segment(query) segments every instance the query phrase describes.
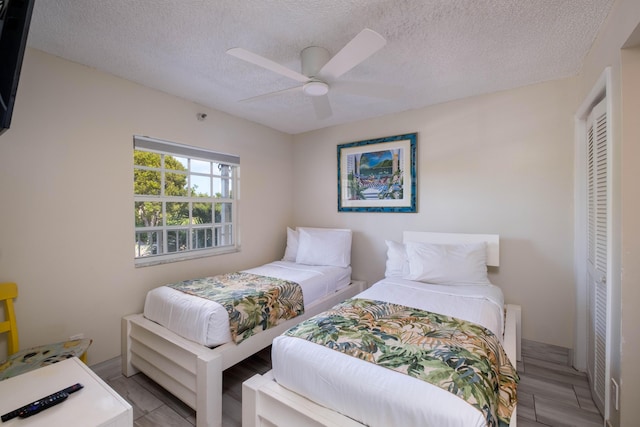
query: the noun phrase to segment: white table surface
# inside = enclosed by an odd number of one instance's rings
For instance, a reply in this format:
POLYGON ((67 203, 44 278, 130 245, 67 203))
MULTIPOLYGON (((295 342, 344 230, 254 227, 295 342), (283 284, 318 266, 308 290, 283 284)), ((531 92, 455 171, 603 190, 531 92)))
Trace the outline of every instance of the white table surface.
POLYGON ((128 427, 133 425, 133 411, 130 405, 82 362, 76 358, 71 358, 0 382, 0 415, 4 414, 53 393, 78 383, 85 387, 72 394, 63 402, 25 419, 16 418, 0 424, 0 427, 75 426, 128 427))

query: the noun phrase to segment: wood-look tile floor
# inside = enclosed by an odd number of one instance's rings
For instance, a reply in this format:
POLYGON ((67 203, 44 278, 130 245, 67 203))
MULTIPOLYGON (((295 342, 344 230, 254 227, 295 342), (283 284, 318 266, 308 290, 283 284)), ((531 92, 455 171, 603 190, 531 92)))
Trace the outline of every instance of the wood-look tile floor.
MULTIPOLYGON (((518 390, 518 427, 556 426, 603 427, 603 420, 592 400, 586 376, 570 367, 568 361, 568 349, 542 344, 524 340, 523 345, 523 361, 518 363, 518 369, 521 379, 518 390)), ((189 427, 195 425, 195 412, 141 373, 126 379, 120 372, 120 358, 92 366, 92 369, 133 406, 134 426, 148 427, 189 427)), ((224 374, 223 397, 223 427, 241 427, 241 397, 242 383, 256 373, 265 373, 271 368, 270 347, 264 350, 227 370, 224 374)))
POLYGON ((521 378, 518 388, 518 427, 550 426, 603 427, 604 421, 592 399, 586 374, 577 371, 570 366, 568 349, 560 347, 523 340, 522 349, 522 362, 518 363, 518 372, 521 378))

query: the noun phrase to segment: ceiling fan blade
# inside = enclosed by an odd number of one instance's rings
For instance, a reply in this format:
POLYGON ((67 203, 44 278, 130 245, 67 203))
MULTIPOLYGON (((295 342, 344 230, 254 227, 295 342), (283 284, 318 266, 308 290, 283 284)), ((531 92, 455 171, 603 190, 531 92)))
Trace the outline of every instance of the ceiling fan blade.
POLYGON ((324 95, 322 96, 311 96, 312 103, 316 114, 317 119, 326 119, 332 115, 332 111, 328 96, 324 95))
POLYGON ((243 60, 289 78, 304 83, 308 81, 309 77, 288 68, 271 60, 241 48, 231 48, 226 51, 226 53, 243 60))
POLYGON ((331 85, 331 89, 355 95, 375 98, 390 99, 400 99, 404 93, 404 89, 402 86, 371 83, 357 82, 337 81, 331 85))
POLYGON ((302 91, 302 86, 298 86, 294 87, 281 90, 263 94, 244 99, 237 102, 253 102, 253 101, 266 99, 277 96, 287 93, 293 92, 302 91))
POLYGON ((319 78, 332 81, 362 62, 379 50, 386 44, 386 40, 379 34, 371 29, 365 28, 349 42, 321 68, 318 74, 319 78))

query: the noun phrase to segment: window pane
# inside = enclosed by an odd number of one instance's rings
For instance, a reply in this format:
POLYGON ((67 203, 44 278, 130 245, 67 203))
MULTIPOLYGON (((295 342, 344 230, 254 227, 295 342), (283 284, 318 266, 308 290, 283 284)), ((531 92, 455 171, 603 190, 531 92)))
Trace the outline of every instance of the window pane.
POLYGON ((191 160, 190 171, 193 172, 208 174, 211 174, 211 163, 212 162, 193 159, 191 160))
POLYGON ((213 219, 212 217, 213 207, 213 203, 201 202, 194 202, 192 210, 192 224, 211 224, 213 219))
POLYGON ((187 170, 188 160, 187 158, 168 155, 165 155, 165 169, 185 171, 187 170))
POLYGON ((173 252, 184 251, 188 249, 187 240, 187 230, 169 230, 167 233, 167 252, 171 253, 173 252))
POLYGON ((213 233, 211 228, 205 228, 201 229, 193 229, 193 236, 192 243, 193 249, 198 249, 209 248, 213 246, 213 238, 212 240, 213 233))
POLYGON ((167 172, 165 175, 165 196, 188 196, 188 189, 187 178, 186 174, 167 172))
POLYGON ((232 203, 215 203, 215 223, 231 222, 232 218, 232 203))
POLYGON ((134 194, 143 195, 160 195, 161 181, 161 176, 160 172, 140 169, 134 169, 134 194))
POLYGON ((135 202, 134 206, 135 224, 136 227, 154 227, 162 225, 162 217, 161 202, 135 202))
POLYGON ((207 176, 191 175, 191 186, 193 194, 191 195, 194 196, 200 197, 204 196, 211 197, 211 177, 207 176))
POLYGON ((160 253, 159 249, 162 245, 162 233, 158 231, 151 232, 136 232, 135 247, 135 257, 144 257, 152 255, 156 255, 160 253))
POLYGON ((135 150, 134 151, 134 165, 161 168, 161 155, 157 153, 135 150))
POLYGON ((214 197, 219 198, 231 198, 231 180, 222 178, 214 177, 213 180, 213 187, 214 185, 213 193, 214 197))
POLYGON ((187 225, 189 222, 189 202, 166 202, 166 226, 177 225, 187 225))
POLYGON ((225 246, 233 244, 233 240, 231 232, 232 232, 232 228, 230 224, 226 226, 218 227, 215 228, 215 246, 225 246))

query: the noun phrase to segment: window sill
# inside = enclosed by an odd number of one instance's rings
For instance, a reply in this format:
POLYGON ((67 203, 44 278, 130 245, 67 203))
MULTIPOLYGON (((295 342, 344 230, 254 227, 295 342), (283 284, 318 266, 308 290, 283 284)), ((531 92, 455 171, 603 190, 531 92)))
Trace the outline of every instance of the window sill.
POLYGON ((155 256, 134 259, 135 267, 138 268, 183 261, 196 259, 233 253, 240 252, 240 247, 236 247, 232 247, 209 250, 196 251, 187 253, 180 253, 155 256))

